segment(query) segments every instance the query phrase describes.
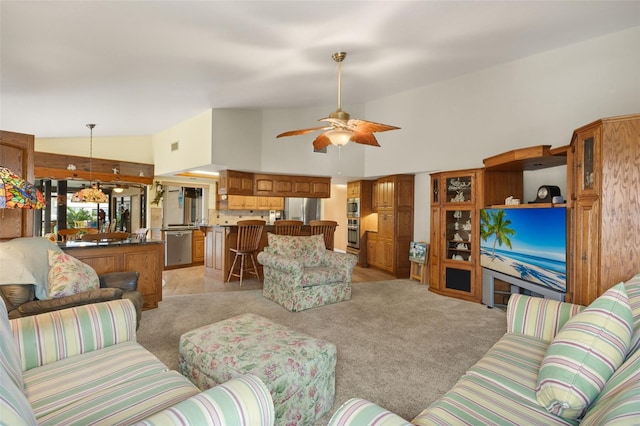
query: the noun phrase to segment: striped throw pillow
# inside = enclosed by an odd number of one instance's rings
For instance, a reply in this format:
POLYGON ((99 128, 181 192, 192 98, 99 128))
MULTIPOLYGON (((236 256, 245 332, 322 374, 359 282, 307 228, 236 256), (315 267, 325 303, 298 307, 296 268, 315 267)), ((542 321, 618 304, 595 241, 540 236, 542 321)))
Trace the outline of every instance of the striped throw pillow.
POLYGON ((621 283, 611 288, 597 299, 583 311, 569 320, 552 341, 541 364, 536 392, 537 401, 550 412, 566 419, 579 419, 602 390, 606 382, 622 363, 628 350, 631 336, 633 318, 624 285, 621 283))

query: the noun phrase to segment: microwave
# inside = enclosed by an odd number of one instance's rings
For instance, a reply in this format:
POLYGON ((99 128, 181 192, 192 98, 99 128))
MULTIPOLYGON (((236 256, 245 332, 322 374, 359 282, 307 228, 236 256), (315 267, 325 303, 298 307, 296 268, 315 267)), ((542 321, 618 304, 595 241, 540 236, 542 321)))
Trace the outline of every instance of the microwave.
POLYGON ((347 217, 349 217, 356 218, 360 216, 360 199, 358 198, 348 198, 347 201, 347 217))

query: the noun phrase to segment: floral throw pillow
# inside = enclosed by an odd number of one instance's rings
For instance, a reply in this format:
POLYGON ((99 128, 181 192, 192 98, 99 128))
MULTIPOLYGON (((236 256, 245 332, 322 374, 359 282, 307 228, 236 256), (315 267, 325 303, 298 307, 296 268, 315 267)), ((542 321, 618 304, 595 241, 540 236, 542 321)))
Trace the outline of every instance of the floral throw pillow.
POLYGON ((77 259, 63 252, 57 252, 52 250, 48 250, 49 267, 48 282, 49 298, 58 298, 68 296, 82 292, 97 289, 99 288, 99 279, 97 274, 93 268, 77 259))

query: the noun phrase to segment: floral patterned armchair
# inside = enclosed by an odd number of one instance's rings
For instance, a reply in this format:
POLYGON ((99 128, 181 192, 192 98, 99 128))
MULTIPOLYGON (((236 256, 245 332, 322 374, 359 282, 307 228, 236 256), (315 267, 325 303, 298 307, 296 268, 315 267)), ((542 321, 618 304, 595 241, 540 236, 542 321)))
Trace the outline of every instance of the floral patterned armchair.
POLYGON ((323 235, 303 236, 295 236, 277 235, 268 233, 268 245, 257 255, 258 262, 263 265, 264 276, 263 295, 267 298, 281 305, 290 311, 295 312, 315 307, 351 299, 351 279, 353 269, 357 262, 357 257, 351 254, 331 251, 325 249, 323 235))

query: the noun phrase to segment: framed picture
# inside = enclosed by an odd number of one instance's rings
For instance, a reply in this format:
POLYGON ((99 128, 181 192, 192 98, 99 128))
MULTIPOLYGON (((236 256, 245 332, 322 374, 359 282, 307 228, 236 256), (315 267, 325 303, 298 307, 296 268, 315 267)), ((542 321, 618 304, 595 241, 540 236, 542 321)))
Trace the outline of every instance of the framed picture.
POLYGON ((428 252, 427 248, 428 244, 424 242, 410 242, 409 261, 423 264, 426 263, 426 257, 428 252))

